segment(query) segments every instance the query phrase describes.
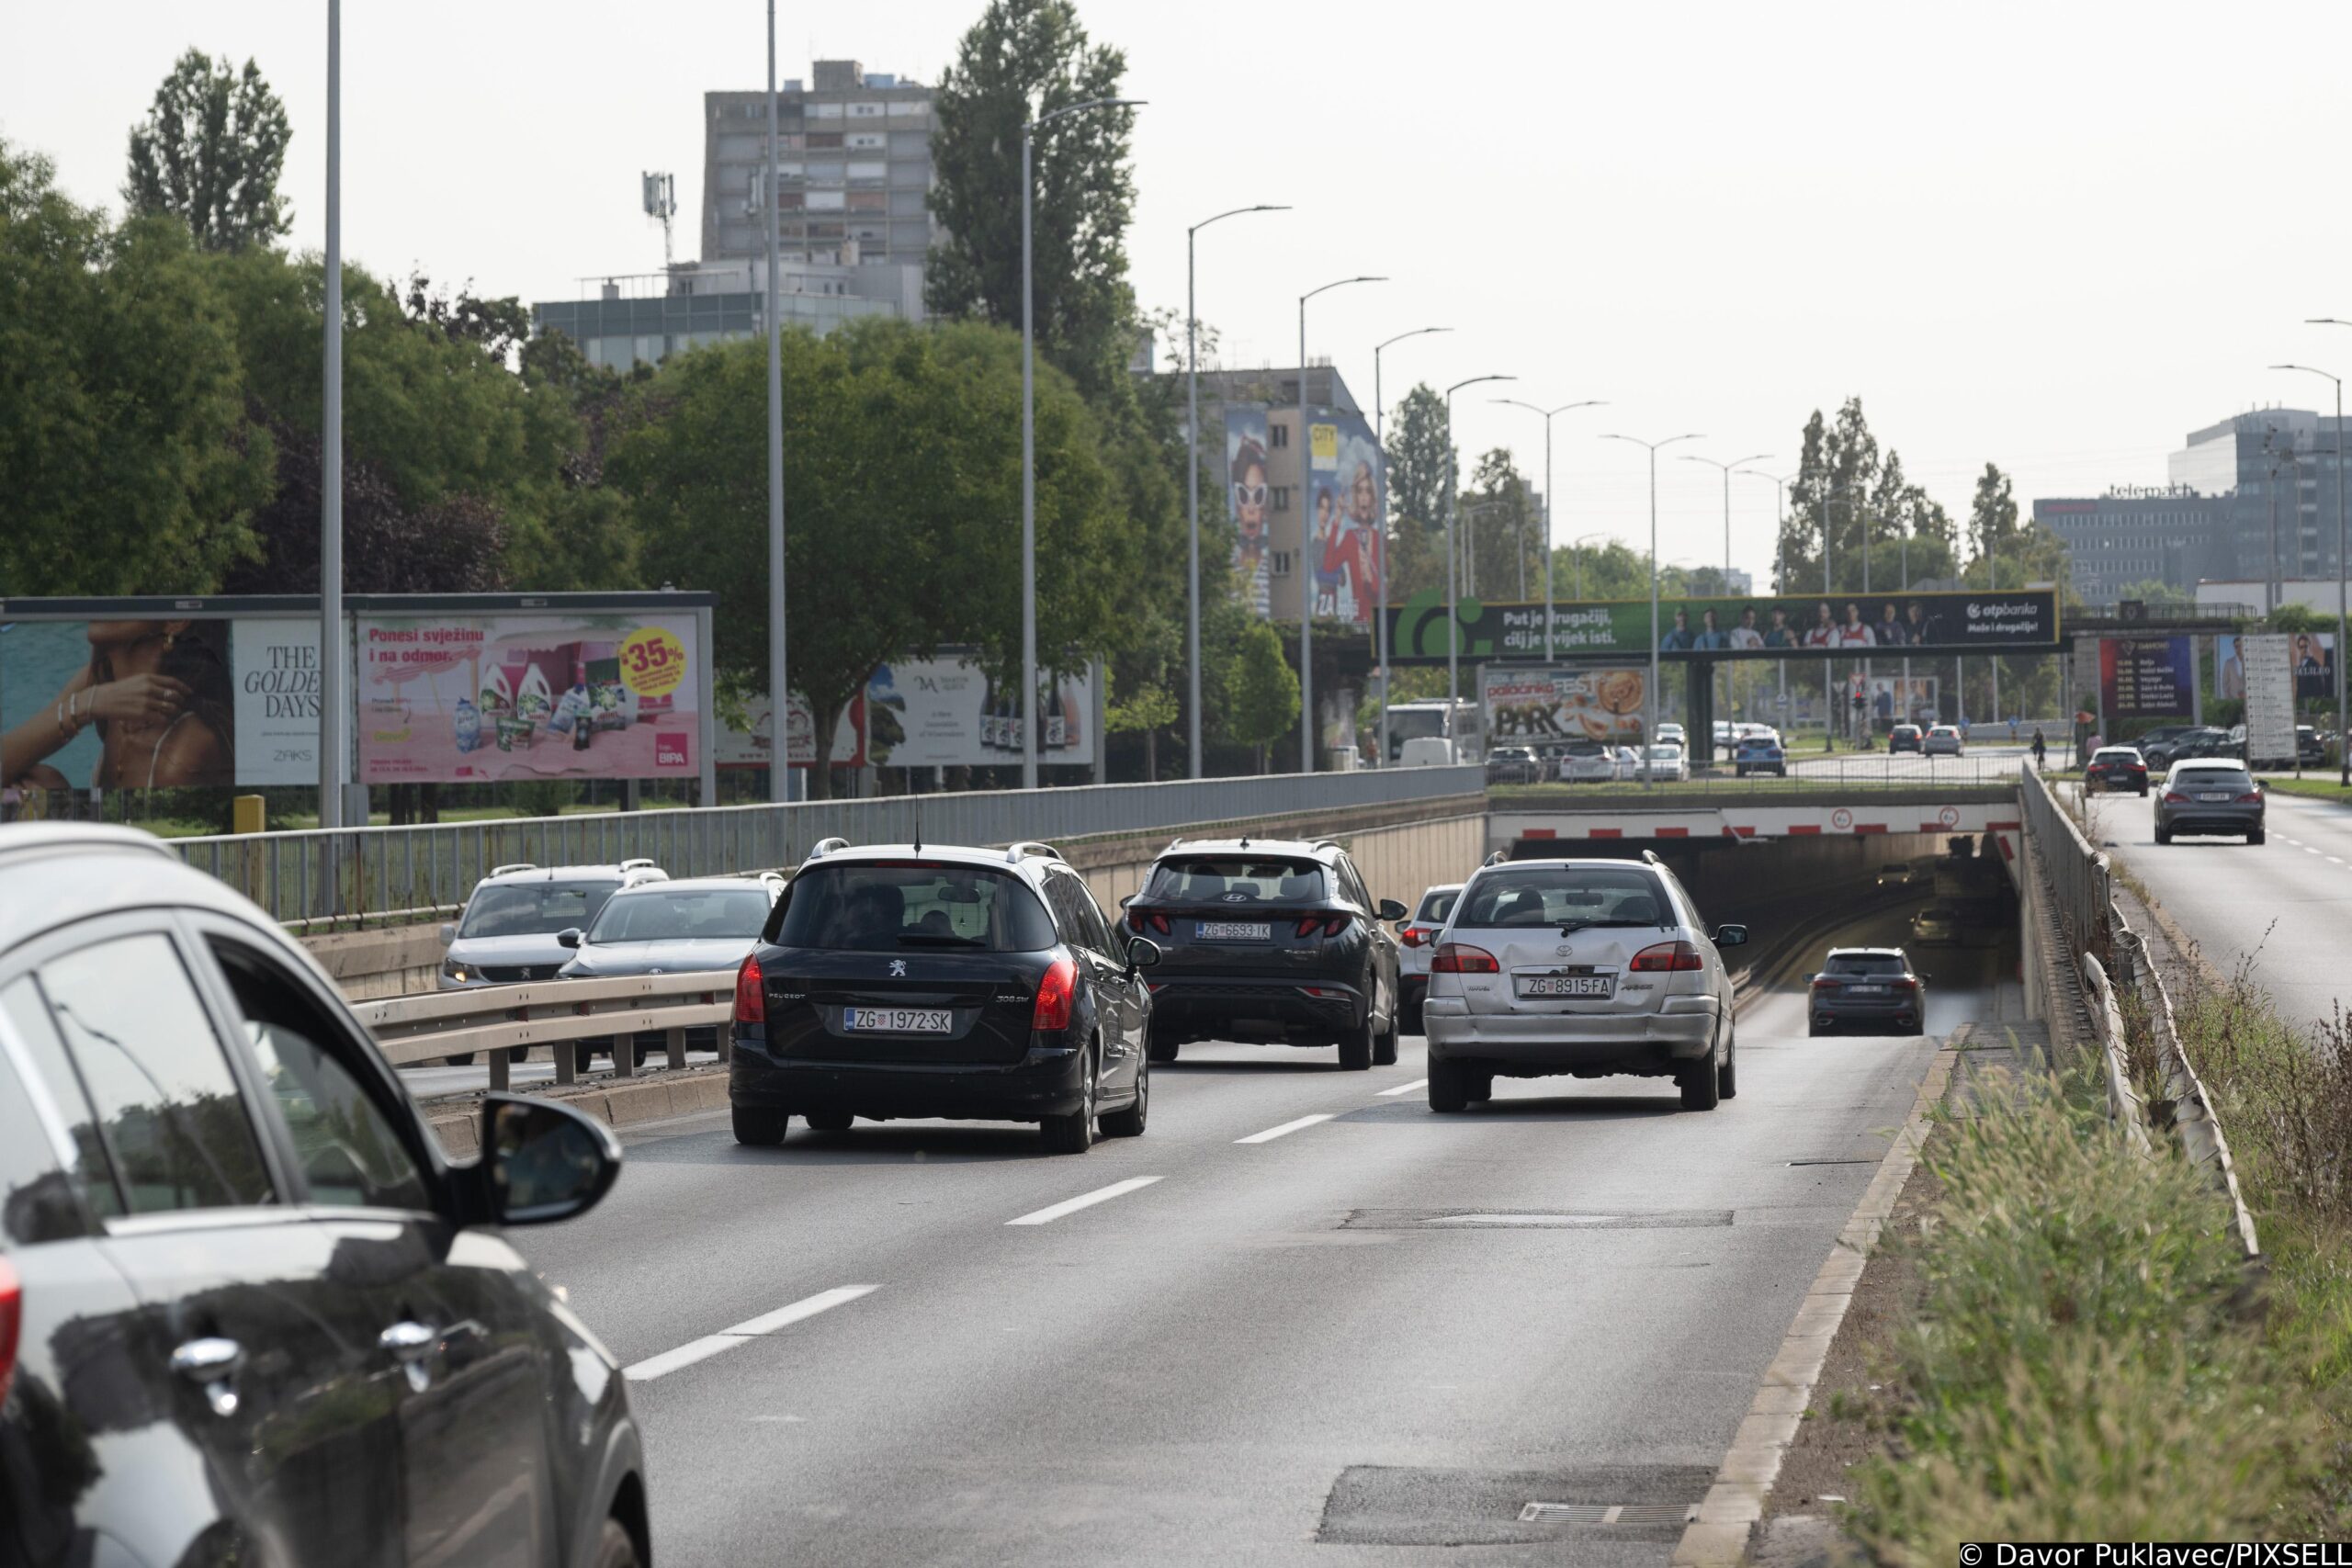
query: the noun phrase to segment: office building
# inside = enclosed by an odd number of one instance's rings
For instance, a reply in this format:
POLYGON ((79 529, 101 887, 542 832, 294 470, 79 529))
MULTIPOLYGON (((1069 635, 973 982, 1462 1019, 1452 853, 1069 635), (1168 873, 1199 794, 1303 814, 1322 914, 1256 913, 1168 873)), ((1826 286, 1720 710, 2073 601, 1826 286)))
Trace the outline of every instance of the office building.
POLYGON ((2210 495, 2232 494, 2233 502, 2222 535, 2228 547, 2199 577, 2267 580, 2275 578, 2333 577, 2337 571, 2337 496, 2340 435, 2335 418, 2303 410, 2276 409, 2244 413, 2193 433, 2169 460, 2169 479, 2210 495))
MULTIPOLYGON (((763 260, 729 265, 683 263, 663 273, 612 276, 595 281, 592 298, 534 303, 534 332, 560 331, 574 340, 591 363, 626 373, 637 364, 657 365, 674 352, 732 339, 763 336, 765 265, 763 260)), ((868 315, 898 315, 893 301, 855 296, 849 268, 789 264, 779 267, 779 315, 786 331, 801 327, 821 336, 844 321, 868 315)))
POLYGON ((2097 498, 2038 499, 2032 502, 2033 520, 2050 529, 2067 546, 2075 589, 2086 604, 2112 605, 2132 584, 2155 581, 2187 592, 2203 577, 2229 573, 2235 560, 2234 547, 2227 537, 2234 502, 2229 494, 2205 494, 2184 484, 2157 487, 2118 486, 2097 498))

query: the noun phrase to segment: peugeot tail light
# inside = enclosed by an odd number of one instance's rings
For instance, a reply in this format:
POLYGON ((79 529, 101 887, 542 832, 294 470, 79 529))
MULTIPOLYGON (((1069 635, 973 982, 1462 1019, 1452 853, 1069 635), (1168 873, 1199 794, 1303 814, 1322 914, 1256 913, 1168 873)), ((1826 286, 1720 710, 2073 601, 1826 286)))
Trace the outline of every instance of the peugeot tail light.
POLYGON ((732 1020, 737 1024, 764 1024, 764 1001, 763 976, 755 954, 747 957, 740 967, 736 978, 732 1020))
POLYGON ((1032 1023, 1033 1031, 1057 1032, 1069 1028, 1074 1009, 1077 972, 1074 961, 1066 953, 1055 957, 1041 980, 1035 994, 1032 1023))

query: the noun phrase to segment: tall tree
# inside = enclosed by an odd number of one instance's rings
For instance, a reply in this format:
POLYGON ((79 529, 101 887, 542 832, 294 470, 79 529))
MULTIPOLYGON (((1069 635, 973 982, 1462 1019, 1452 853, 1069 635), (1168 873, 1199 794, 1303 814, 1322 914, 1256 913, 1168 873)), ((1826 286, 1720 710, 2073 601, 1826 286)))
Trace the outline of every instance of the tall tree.
POLYGON ((1447 435, 1444 399, 1426 383, 1414 386, 1398 403, 1387 432, 1386 467, 1392 536, 1393 597, 1402 599, 1430 587, 1443 589, 1446 559, 1442 535, 1454 453, 1447 435))
POLYGON ((1256 748, 1259 772, 1267 772, 1270 746, 1294 730, 1302 709, 1299 677, 1287 660, 1281 638, 1270 624, 1253 619, 1243 632, 1231 673, 1231 689, 1227 695, 1227 728, 1235 739, 1256 748))
MULTIPOLYGON (((1071 0, 993 0, 967 33, 935 95, 931 148, 936 176, 930 202, 945 232, 932 253, 926 278, 927 307, 937 315, 967 317, 1018 329, 1022 320, 1021 157, 1023 125, 1078 102, 1118 96, 1126 63, 1122 50, 1091 43, 1071 0)), ((1136 195, 1129 153, 1134 111, 1109 107, 1064 117, 1035 134, 1033 181, 1034 311, 1039 350, 1091 397, 1123 376, 1139 329, 1124 244, 1136 195)))
POLYGON ((130 131, 124 198, 134 216, 179 216, 204 250, 227 250, 271 243, 288 233, 291 220, 277 187, 291 131, 284 107, 250 58, 240 72, 191 47, 158 87, 146 118, 130 131))
POLYGON ((271 441, 246 422, 232 313, 185 230, 175 223, 139 219, 110 233, 96 212, 78 207, 56 189, 50 162, 0 141, 0 595, 214 592, 226 570, 255 549, 251 513, 268 496, 271 441))
MULTIPOLYGON (((1996 465, 1988 462, 1976 482, 1972 502, 1969 534, 1972 580, 1983 575, 1987 556, 2008 552, 2017 536, 2019 513, 2011 479, 1996 465)), ((1985 577, 1985 586, 2000 586, 1985 577)))
POLYGON ((1462 497, 1459 523, 1470 582, 1481 599, 1495 602, 1541 596, 1541 557, 1534 533, 1536 515, 1532 492, 1508 448, 1494 448, 1479 457, 1469 491, 1462 497))

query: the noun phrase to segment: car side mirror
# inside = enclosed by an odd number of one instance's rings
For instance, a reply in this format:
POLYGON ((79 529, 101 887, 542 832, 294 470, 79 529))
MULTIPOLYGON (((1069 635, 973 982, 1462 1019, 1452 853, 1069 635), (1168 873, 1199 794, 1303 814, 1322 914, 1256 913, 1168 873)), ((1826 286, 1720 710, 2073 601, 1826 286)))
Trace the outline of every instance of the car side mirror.
POLYGON ((1746 944, 1749 939, 1747 926, 1740 924, 1725 924, 1719 928, 1713 937, 1714 944, 1719 947, 1734 947, 1746 944))
POLYGON ((556 940, 558 945, 567 949, 576 949, 581 945, 583 934, 580 928, 569 928, 557 933, 556 940))
POLYGON ((610 1127, 561 1101, 540 1098, 492 1093, 482 1102, 481 1171, 489 1222, 508 1225, 548 1224, 573 1218, 593 1209, 617 1179, 623 1150, 610 1127))
POLYGON ((1165 955, 1159 944, 1147 938, 1137 936, 1130 939, 1126 945, 1127 964, 1131 972, 1158 965, 1165 955))
POLYGON ((1124 910, 1129 908, 1138 895, 1130 894, 1120 898, 1117 906, 1124 910))
POLYGON ((457 937, 458 926, 453 922, 442 922, 438 928, 438 939, 445 948, 454 943, 457 937))
POLYGON ((1409 911, 1401 902, 1392 899, 1383 899, 1378 902, 1376 909, 1377 918, 1382 921, 1394 922, 1408 919, 1409 911))

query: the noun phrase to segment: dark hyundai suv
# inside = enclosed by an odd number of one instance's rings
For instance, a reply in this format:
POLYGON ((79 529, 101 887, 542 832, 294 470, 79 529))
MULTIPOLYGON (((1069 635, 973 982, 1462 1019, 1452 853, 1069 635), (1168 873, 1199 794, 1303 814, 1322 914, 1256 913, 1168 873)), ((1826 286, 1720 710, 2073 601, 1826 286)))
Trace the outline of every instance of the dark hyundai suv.
POLYGON ((557 1101, 491 1094, 482 1106, 480 1160, 448 1164, 392 1072, 318 966, 246 899, 126 829, 0 826, 0 1563, 403 1563, 478 1559, 602 1568, 649 1561, 641 1444, 616 1363, 499 1232, 584 1213, 616 1179, 621 1150, 608 1129, 557 1101))
POLYGON ((1398 944, 1383 924, 1407 919, 1407 907, 1392 899, 1374 900, 1347 852, 1332 842, 1243 839, 1233 840, 1176 840, 1157 859, 1141 893, 1125 903, 1127 928, 1163 944, 1166 959, 1152 981, 1155 1001, 1152 1060, 1172 1062, 1185 1041, 1214 1039, 1315 1046, 1338 1044, 1341 1067, 1359 1070, 1396 1061, 1400 986, 1398 944))
POLYGON ((817 1132, 844 1132, 854 1119, 942 1118, 1038 1122, 1049 1152, 1083 1154, 1097 1134, 1132 1137, 1145 1132, 1148 1097, 1146 1046, 1153 999, 1138 971, 1159 961, 1154 942, 1124 935, 1103 917, 1084 880, 1048 845, 1025 842, 1002 851, 925 845, 861 847, 832 839, 820 843, 791 882, 738 975, 729 1055, 733 1133, 740 1144, 776 1145, 797 1114, 817 1132))

